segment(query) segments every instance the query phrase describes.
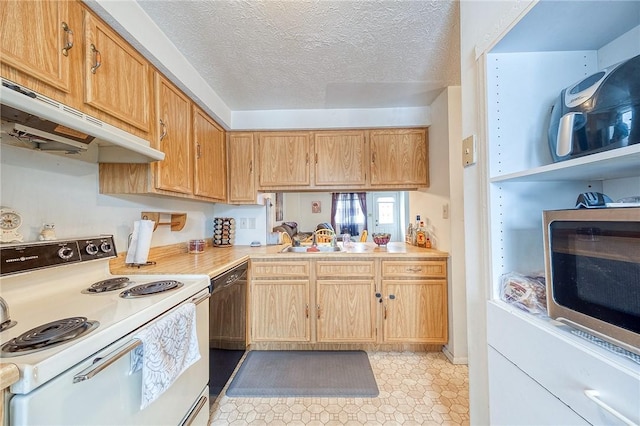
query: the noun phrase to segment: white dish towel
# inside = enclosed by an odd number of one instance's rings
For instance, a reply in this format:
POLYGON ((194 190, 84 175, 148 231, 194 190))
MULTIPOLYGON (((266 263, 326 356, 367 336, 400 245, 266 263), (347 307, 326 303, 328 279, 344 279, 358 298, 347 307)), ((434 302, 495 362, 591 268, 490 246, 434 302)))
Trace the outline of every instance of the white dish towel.
POLYGON ((196 329, 196 308, 194 303, 188 303, 163 317, 150 326, 142 330, 134 336, 142 341, 142 345, 136 348, 131 357, 132 373, 142 368, 142 386, 141 409, 143 409, 165 392, 183 372, 200 358, 196 329))

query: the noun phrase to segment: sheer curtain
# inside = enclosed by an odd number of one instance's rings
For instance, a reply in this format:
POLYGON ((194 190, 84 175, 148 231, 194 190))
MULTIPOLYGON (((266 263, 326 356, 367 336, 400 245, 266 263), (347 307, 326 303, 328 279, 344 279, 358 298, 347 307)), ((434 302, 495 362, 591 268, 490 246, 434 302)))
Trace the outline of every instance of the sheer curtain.
POLYGON ((331 223, 337 233, 343 233, 347 232, 352 235, 359 235, 362 231, 367 229, 366 219, 367 215, 366 197, 366 193, 332 193, 331 223))

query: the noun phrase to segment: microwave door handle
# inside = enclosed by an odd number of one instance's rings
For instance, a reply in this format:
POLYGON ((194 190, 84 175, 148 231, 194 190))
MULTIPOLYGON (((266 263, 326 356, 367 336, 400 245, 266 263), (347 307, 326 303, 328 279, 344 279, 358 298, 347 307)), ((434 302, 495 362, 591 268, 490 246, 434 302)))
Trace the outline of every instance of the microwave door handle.
POLYGON ((577 116, 582 116, 583 114, 579 112, 569 112, 561 117, 558 127, 558 131, 556 141, 556 155, 559 157, 564 157, 571 154, 573 142, 573 134, 575 123, 577 116))

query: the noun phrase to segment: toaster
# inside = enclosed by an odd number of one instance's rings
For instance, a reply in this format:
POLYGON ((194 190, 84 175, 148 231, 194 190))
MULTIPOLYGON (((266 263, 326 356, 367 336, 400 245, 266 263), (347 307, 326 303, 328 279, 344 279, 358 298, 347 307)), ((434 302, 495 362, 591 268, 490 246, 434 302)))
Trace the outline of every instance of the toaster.
POLYGON ((640 143, 640 54, 589 76, 561 91, 552 108, 548 134, 548 141, 552 157, 555 162, 640 143))

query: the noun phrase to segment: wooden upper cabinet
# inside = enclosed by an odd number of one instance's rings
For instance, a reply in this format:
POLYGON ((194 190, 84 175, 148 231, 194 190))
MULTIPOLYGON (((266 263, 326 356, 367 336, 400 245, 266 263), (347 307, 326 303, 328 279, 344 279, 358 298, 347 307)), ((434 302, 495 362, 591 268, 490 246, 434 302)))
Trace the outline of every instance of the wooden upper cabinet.
MULTIPOLYGON (((60 1, 10 1, 2 0, 0 4, 0 25, 2 32, 0 39, 0 58, 3 63, 59 90, 67 93, 71 90, 70 65, 72 58, 83 54, 76 43, 82 36, 81 8, 76 2, 60 1)), ((12 80, 20 80, 11 75, 11 72, 3 68, 3 76, 12 80)), ((23 81, 15 81, 38 91, 43 91, 23 81)))
POLYGON ((314 160, 315 168, 315 185, 322 186, 364 186, 366 182, 366 170, 367 166, 365 150, 366 146, 365 131, 341 131, 331 132, 320 132, 314 134, 315 156, 314 160))
POLYGON ((370 130, 370 146, 371 186, 420 186, 424 187, 429 185, 428 162, 428 141, 425 129, 390 129, 386 130, 370 130))
POLYGON ((209 116, 200 109, 194 106, 193 111, 193 133, 194 137, 193 144, 195 152, 194 165, 194 194, 215 200, 224 202, 227 198, 226 163, 226 143, 224 130, 217 125, 209 116))
POLYGON ((165 153, 165 160, 154 163, 155 168, 156 188, 181 193, 193 194, 193 187, 191 131, 191 101, 170 82, 156 72, 155 77, 156 111, 156 148, 165 153))
POLYGON ((257 160, 259 165, 259 184, 260 188, 269 187, 287 187, 310 186, 310 172, 309 168, 310 154, 310 132, 276 132, 274 133, 259 133, 258 156, 257 160))
POLYGON ((148 62, 116 33, 105 24, 85 10, 85 100, 87 104, 143 131, 148 132, 150 127, 150 94, 151 68, 148 62))
POLYGON ((228 173, 229 191, 228 202, 232 204, 244 204, 246 203, 255 204, 257 196, 255 185, 254 134, 249 132, 245 133, 228 133, 228 173))

